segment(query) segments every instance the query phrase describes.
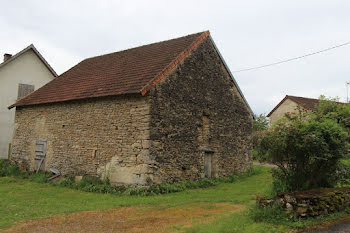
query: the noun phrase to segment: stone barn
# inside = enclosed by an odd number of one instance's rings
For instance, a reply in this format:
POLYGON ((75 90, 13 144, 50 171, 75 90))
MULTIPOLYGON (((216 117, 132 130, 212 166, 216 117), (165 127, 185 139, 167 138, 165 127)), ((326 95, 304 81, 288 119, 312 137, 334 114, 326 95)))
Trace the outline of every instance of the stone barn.
POLYGON ((146 186, 152 184, 177 182, 183 180, 194 180, 204 177, 213 177, 224 176, 234 172, 245 172, 251 165, 250 155, 253 113, 215 45, 208 31, 200 33, 91 58, 84 60, 38 90, 17 101, 10 108, 16 107, 15 127, 10 159, 23 168, 31 171, 57 169, 63 174, 90 175, 109 179, 112 184, 123 185, 146 186))

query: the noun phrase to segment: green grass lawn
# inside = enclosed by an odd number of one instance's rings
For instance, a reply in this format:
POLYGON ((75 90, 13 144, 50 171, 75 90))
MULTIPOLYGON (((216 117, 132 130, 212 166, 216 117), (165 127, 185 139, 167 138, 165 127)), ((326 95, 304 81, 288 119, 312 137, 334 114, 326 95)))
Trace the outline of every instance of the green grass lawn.
POLYGON ((233 183, 224 183, 214 187, 203 189, 188 190, 183 192, 154 196, 121 196, 106 194, 89 193, 76 190, 32 182, 28 180, 19 178, 5 177, 0 178, 0 231, 9 227, 17 222, 30 219, 48 217, 56 215, 68 214, 81 211, 109 209, 121 206, 155 206, 160 208, 179 207, 202 202, 214 203, 225 202, 229 202, 235 204, 242 204, 248 206, 247 210, 235 212, 227 216, 221 217, 209 224, 199 226, 195 226, 186 230, 189 232, 283 232, 289 228, 286 226, 272 225, 265 223, 255 223, 248 214, 248 208, 255 204, 255 194, 264 195, 269 194, 272 180, 268 168, 260 167, 254 167, 262 172, 256 175, 241 179, 233 183))

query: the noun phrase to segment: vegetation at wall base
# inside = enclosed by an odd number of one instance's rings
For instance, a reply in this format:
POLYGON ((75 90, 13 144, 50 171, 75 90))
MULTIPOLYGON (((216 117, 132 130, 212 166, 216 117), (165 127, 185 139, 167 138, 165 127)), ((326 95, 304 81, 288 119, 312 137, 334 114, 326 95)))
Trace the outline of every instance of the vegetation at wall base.
POLYGON ((85 176, 79 181, 75 182, 73 175, 67 175, 62 177, 57 181, 46 181, 51 175, 48 173, 26 173, 19 170, 17 166, 11 163, 7 160, 0 160, 0 176, 12 176, 24 178, 29 178, 30 181, 41 183, 48 183, 52 185, 76 189, 88 192, 103 193, 136 196, 148 196, 173 193, 192 189, 212 187, 222 183, 232 183, 238 180, 262 173, 261 168, 257 167, 249 169, 247 172, 238 174, 232 174, 225 177, 213 178, 203 178, 196 181, 183 181, 171 184, 156 184, 148 187, 134 188, 123 186, 114 186, 110 184, 109 180, 101 180, 97 177, 85 176))
POLYGON ((5 159, 0 159, 0 177, 7 176, 23 176, 24 173, 20 171, 19 171, 18 167, 10 162, 9 160, 5 159))

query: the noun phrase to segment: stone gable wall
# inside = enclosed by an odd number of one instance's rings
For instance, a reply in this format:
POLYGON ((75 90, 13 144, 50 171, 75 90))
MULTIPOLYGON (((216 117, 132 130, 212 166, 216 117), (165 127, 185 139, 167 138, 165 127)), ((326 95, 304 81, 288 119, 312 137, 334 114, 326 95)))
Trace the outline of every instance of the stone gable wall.
POLYGON ((34 159, 36 139, 40 138, 47 139, 47 151, 45 169, 55 168, 64 174, 109 176, 111 183, 117 184, 132 184, 147 185, 152 179, 153 168, 149 165, 154 163, 149 159, 149 106, 147 97, 111 97, 62 103, 48 104, 17 109, 16 113, 14 137, 12 144, 11 160, 16 162, 21 167, 30 170, 34 170, 34 159))
POLYGON ((155 176, 160 178, 157 182, 174 182, 187 179, 194 180, 204 177, 205 156, 211 155, 211 176, 224 176, 234 172, 244 172, 251 166, 251 158, 252 116, 221 61, 209 38, 208 38, 167 77, 158 83, 149 93, 151 100, 151 124, 150 137, 152 144, 150 152, 151 158, 157 162, 158 169, 155 176))

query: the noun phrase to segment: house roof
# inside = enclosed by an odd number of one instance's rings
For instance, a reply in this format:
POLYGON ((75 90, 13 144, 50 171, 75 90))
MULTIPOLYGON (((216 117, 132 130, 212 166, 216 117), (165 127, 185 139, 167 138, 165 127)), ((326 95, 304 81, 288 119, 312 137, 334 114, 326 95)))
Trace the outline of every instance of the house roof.
POLYGON ((288 99, 296 103, 302 107, 307 110, 316 110, 318 103, 319 105, 319 100, 317 99, 302 97, 286 95, 282 101, 277 105, 274 108, 267 116, 268 117, 270 117, 273 112, 284 102, 288 99))
MULTIPOLYGON (((144 95, 157 83, 171 72, 176 66, 180 62, 185 58, 203 41, 208 37, 212 40, 209 31, 206 31, 174 39, 142 46, 122 51, 86 59, 81 62, 42 87, 21 99, 9 107, 9 109, 18 106, 24 106, 58 102, 97 97, 122 95, 127 94, 137 94, 144 95)), ((225 64, 226 68, 251 112, 252 112, 247 102, 228 68, 225 64)), ((225 63, 217 49, 216 49, 223 62, 225 63)))
POLYGON ((11 62, 26 52, 30 50, 34 50, 33 51, 44 64, 47 68, 53 75, 55 77, 57 77, 58 76, 56 72, 54 70, 49 64, 35 47, 33 44, 32 44, 27 47, 23 49, 23 50, 12 56, 7 60, 4 62, 0 64, 0 68, 11 62))

